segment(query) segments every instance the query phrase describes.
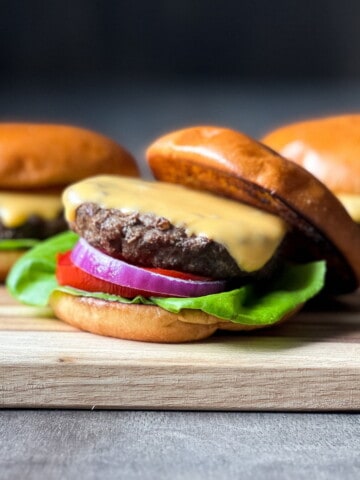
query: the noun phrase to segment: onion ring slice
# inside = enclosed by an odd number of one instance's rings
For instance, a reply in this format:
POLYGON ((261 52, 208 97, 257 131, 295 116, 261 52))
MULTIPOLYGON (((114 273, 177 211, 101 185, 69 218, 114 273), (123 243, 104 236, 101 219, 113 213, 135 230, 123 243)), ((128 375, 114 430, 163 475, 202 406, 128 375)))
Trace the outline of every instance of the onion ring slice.
POLYGON ((81 238, 72 250, 71 257, 72 262, 79 268, 95 277, 124 287, 133 288, 154 292, 154 296, 158 294, 177 297, 194 297, 207 295, 221 292, 226 289, 226 281, 222 280, 212 280, 208 281, 192 280, 187 280, 179 278, 162 275, 128 263, 122 260, 114 258, 93 247, 82 238, 81 238))

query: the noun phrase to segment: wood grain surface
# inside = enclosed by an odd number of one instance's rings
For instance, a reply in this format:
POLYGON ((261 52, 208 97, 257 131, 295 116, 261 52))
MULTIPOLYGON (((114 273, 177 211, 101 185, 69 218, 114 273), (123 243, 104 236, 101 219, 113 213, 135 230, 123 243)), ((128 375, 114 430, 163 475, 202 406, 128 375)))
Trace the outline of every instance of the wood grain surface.
POLYGON ((55 319, 35 317, 28 308, 18 310, 19 305, 0 287, 0 407, 85 408, 212 410, 252 410, 305 411, 360 410, 360 295, 353 295, 320 305, 313 305, 283 325, 254 333, 232 334, 219 334, 206 341, 176 345, 152 344, 112 339, 81 332, 55 319))

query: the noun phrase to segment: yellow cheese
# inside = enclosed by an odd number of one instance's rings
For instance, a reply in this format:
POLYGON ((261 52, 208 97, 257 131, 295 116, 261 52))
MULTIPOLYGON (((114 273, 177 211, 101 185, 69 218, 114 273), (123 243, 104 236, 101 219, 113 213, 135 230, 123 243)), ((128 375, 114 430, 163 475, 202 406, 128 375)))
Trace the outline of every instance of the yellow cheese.
POLYGON ((164 217, 177 227, 184 227, 188 235, 201 235, 224 245, 243 270, 251 272, 261 268, 273 255, 286 233, 286 228, 283 221, 274 216, 232 200, 220 197, 209 193, 196 191, 178 185, 161 182, 150 182, 137 179, 113 176, 100 176, 87 179, 72 185, 64 191, 63 198, 66 219, 70 222, 75 221, 77 207, 86 202, 93 202, 104 208, 114 208, 126 213, 134 212, 151 213, 164 217))
POLYGON ((46 220, 50 220, 56 218, 62 210, 61 196, 57 195, 49 195, 22 193, 9 192, 0 192, 0 219, 4 226, 10 228, 15 228, 24 224, 31 215, 36 215, 46 220))
POLYGON ((360 195, 352 194, 337 194, 337 196, 348 212, 355 222, 360 223, 360 195))

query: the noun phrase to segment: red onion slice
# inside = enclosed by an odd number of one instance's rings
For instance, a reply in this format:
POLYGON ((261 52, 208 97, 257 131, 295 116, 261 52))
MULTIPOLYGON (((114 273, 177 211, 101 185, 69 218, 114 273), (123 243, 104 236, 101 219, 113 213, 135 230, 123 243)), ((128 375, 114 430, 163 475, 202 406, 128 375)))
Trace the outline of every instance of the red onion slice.
POLYGON ((220 292, 225 290, 226 282, 221 280, 206 281, 188 280, 172 277, 149 271, 140 267, 132 265, 121 260, 112 257, 100 251, 88 244, 82 237, 77 243, 71 253, 71 259, 76 266, 86 272, 95 277, 121 286, 154 292, 154 297, 156 293, 169 296, 184 297, 190 297, 203 296, 220 292))

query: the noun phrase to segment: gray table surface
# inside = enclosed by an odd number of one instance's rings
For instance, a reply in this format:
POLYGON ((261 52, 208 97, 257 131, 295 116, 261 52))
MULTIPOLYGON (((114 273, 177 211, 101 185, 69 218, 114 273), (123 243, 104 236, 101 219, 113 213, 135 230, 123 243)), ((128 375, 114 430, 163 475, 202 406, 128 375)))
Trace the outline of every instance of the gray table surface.
POLYGON ((360 474, 359 436, 360 420, 359 415, 333 414, 299 414, 220 412, 66 411, 4 411, 0 412, 0 479, 5 480, 18 478, 35 479, 116 479, 212 479, 229 478, 278 480, 283 479, 357 479, 360 474))
MULTIPOLYGON (((360 479, 360 416, 355 414, 212 412, 17 410, 1 410, 0 415, 0 479, 113 479, 188 479, 248 478, 255 479, 360 479)), ((149 175, 144 159, 144 150, 147 144, 164 132, 192 124, 214 124, 232 127, 258 137, 279 124, 308 117, 355 111, 360 111, 360 84, 248 84, 148 82, 98 81, 82 83, 69 79, 58 84, 16 84, 4 83, 0 85, 0 121, 45 121, 71 123, 101 131, 122 143, 135 154, 145 175, 149 175)))

